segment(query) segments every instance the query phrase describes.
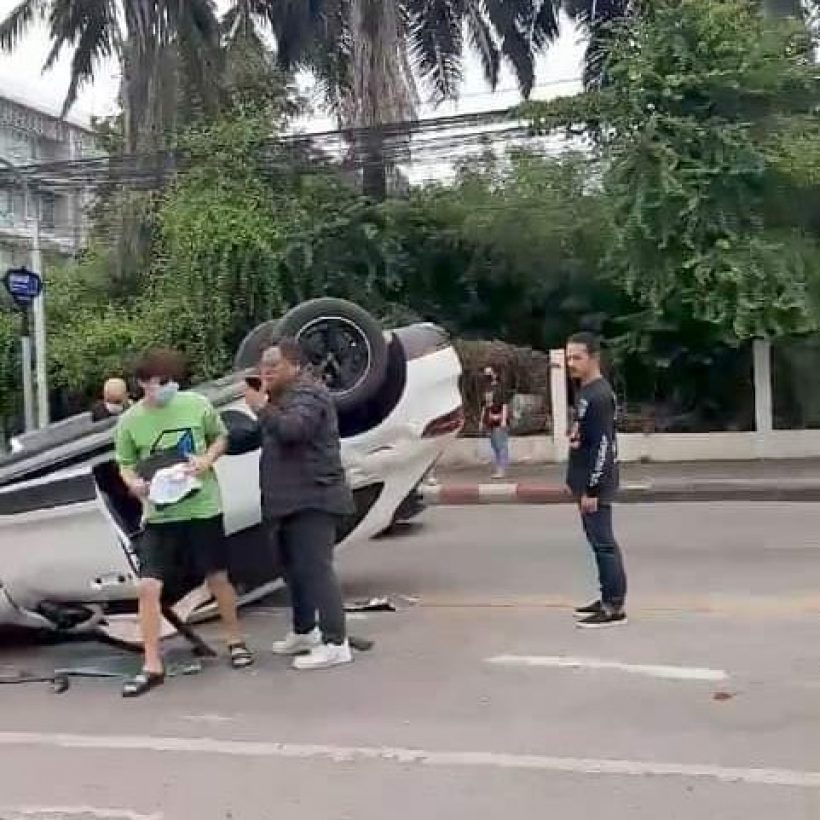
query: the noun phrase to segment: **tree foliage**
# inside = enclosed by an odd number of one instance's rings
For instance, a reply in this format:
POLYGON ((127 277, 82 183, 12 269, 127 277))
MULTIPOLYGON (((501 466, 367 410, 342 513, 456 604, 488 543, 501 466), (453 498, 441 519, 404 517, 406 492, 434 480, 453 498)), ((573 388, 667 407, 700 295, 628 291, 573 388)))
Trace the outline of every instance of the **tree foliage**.
MULTIPOLYGON (((608 57, 619 38, 628 37, 631 23, 653 13, 653 2, 644 0, 562 0, 562 9, 586 35, 587 44, 584 63, 584 80, 588 91, 607 85, 611 80, 607 73, 608 57)), ((775 20, 788 20, 801 24, 807 33, 816 35, 818 14, 820 7, 819 0, 744 0, 745 10, 775 20)))
POLYGON ((817 72, 806 57, 804 33, 799 29, 767 22, 743 0, 660 0, 626 38, 618 38, 609 63, 612 80, 606 149, 610 158, 605 185, 612 200, 615 240, 610 257, 627 290, 649 307, 668 316, 687 315, 730 331, 735 337, 776 336, 809 330, 817 322, 808 296, 818 259, 817 237, 807 234, 796 213, 775 220, 769 204, 786 199, 797 181, 771 159, 778 142, 792 133, 794 118, 808 116, 820 100, 817 72))
POLYGON ((538 125, 576 125, 585 117, 597 138, 604 169, 603 182, 614 228, 608 266, 625 290, 665 324, 702 323, 727 339, 741 339, 808 331, 816 326, 817 316, 813 300, 818 259, 816 190, 806 185, 806 164, 813 165, 813 114, 820 97, 817 71, 807 54, 805 28, 764 18, 747 0, 650 0, 642 5, 642 17, 624 24, 629 32, 615 35, 606 67, 612 84, 580 101, 534 107, 538 125))
POLYGON ((447 325, 453 332, 479 338, 496 337, 545 349, 560 342, 580 324, 600 330, 606 318, 622 309, 622 297, 603 277, 602 263, 612 235, 603 197, 588 185, 590 167, 587 157, 571 154, 561 158, 548 158, 522 153, 500 163, 491 158, 462 169, 454 184, 419 190, 407 202, 388 205, 390 243, 386 254, 395 282, 400 283, 394 297, 421 315, 447 325))
MULTIPOLYGON (((495 338, 548 350, 580 326, 599 330, 616 343, 622 394, 634 400, 666 395, 675 406, 695 406, 716 419, 748 378, 748 362, 733 349, 754 336, 780 337, 817 328, 820 299, 820 128, 817 124, 818 76, 808 55, 806 27, 763 16, 750 0, 645 0, 624 31, 614 29, 605 55, 608 83, 590 93, 519 109, 541 133, 562 128, 581 140, 578 151, 555 157, 524 153, 466 163, 451 182, 412 189, 405 199, 376 202, 361 195, 337 164, 292 142, 271 140, 299 106, 287 79, 262 47, 256 26, 265 3, 250 0, 228 22, 218 113, 175 129, 172 143, 183 160, 172 183, 152 194, 146 209, 147 258, 137 278, 113 282, 105 230, 77 263, 49 274, 48 310, 51 378, 66 411, 84 406, 106 375, 124 371, 132 354, 151 343, 173 344, 189 352, 196 379, 224 373, 243 334, 297 302, 323 293, 352 298, 389 324, 416 319, 434 320, 467 339, 495 338)), ((0 415, 19 414, 17 317, 0 309, 0 415)))
POLYGON ((132 151, 154 150, 165 136, 172 132, 180 114, 196 103, 205 106, 212 104, 219 63, 219 26, 212 0, 83 0, 21 0, 0 24, 0 50, 14 51, 32 24, 41 20, 47 26, 51 47, 43 69, 51 69, 64 51, 71 52, 71 77, 64 104, 64 114, 71 108, 83 86, 91 81, 101 61, 115 56, 122 70, 120 99, 126 149, 132 151))

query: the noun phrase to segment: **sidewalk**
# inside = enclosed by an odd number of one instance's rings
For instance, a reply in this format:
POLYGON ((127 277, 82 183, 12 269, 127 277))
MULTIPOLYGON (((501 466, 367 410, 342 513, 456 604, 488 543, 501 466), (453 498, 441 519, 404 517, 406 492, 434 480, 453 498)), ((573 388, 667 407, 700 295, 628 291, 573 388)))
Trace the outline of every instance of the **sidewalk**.
MULTIPOLYGON (((713 501, 783 501, 820 502, 820 458, 782 461, 655 463, 651 464, 629 463, 621 465, 622 487, 619 500, 626 503, 713 501)), ((423 494, 427 503, 445 505, 491 503, 554 504, 571 502, 563 483, 565 466, 557 464, 514 465, 505 480, 495 481, 490 478, 492 468, 455 470, 442 469, 435 471, 438 484, 423 487, 423 494)))

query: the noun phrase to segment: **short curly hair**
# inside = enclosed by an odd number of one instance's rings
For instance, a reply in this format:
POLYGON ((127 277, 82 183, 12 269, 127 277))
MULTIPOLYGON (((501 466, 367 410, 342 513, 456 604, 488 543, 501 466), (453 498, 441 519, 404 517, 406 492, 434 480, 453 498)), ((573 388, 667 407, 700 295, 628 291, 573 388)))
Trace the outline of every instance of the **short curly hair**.
POLYGON ((172 380, 180 382, 184 379, 186 368, 185 358, 183 354, 173 349, 160 347, 150 349, 144 352, 135 363, 133 370, 135 378, 140 382, 147 382, 155 378, 172 380))

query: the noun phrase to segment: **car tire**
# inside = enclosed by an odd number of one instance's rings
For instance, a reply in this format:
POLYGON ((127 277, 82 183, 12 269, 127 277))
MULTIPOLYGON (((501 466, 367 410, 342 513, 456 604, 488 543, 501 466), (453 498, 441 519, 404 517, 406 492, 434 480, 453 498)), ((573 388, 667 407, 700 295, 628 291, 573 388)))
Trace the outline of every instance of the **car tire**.
POLYGON ((383 386, 388 369, 389 347, 381 326, 371 314, 356 304, 334 297, 322 297, 299 304, 277 321, 264 323, 253 330, 242 343, 236 357, 237 370, 257 363, 265 347, 282 338, 289 337, 300 341, 312 368, 327 384, 339 412, 348 412, 359 408, 374 397, 383 386))

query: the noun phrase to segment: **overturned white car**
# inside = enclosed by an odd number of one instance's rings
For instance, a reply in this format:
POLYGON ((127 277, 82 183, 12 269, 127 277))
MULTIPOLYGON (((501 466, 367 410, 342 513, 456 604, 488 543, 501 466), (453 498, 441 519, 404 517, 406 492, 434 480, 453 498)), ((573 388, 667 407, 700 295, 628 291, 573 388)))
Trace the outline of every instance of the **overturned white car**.
MULTIPOLYGON (((280 319, 259 326, 245 338, 236 355, 234 375, 193 388, 209 397, 224 418, 230 434, 229 453, 216 464, 222 490, 226 528, 231 542, 231 574, 244 604, 268 594, 280 581, 276 559, 262 534, 258 471, 260 439, 255 419, 242 398, 245 372, 257 362, 262 349, 279 336, 299 338, 312 364, 333 393, 339 414, 343 461, 356 503, 356 512, 340 529, 337 544, 370 538, 418 511, 418 487, 463 423, 459 360, 444 331, 431 324, 418 324, 387 332, 365 311, 344 300, 325 298, 302 303, 280 319)), ((140 505, 126 493, 113 460, 113 418, 95 423, 85 414, 18 438, 16 452, 0 461, 0 626, 30 627, 68 633, 98 631, 118 640, 135 641, 135 582, 139 565, 140 505)), ((184 619, 209 616, 214 609, 203 587, 181 583, 172 593, 177 614, 184 619)))

